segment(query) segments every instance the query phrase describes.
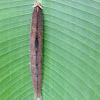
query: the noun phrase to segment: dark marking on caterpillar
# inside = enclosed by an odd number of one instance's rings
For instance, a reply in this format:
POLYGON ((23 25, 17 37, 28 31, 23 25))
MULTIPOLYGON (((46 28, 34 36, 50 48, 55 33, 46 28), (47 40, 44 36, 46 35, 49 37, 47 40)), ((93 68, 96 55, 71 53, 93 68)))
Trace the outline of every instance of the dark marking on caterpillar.
POLYGON ((38 38, 36 36, 35 42, 35 46, 37 49, 38 45, 38 38))
POLYGON ((37 3, 34 4, 34 9, 32 15, 31 29, 30 36, 30 57, 31 67, 32 79, 34 87, 34 96, 35 100, 42 100, 41 95, 42 79, 42 38, 43 30, 42 32, 43 28, 43 22, 42 9, 41 4, 37 2, 37 3))

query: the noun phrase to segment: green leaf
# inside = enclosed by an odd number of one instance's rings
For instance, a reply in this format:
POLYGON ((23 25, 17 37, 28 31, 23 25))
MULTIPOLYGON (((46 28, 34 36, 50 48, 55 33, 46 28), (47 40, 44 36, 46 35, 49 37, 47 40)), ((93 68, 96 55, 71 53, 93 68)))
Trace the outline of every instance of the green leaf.
MULTIPOLYGON (((44 26, 43 35, 44 33, 43 40, 43 70, 42 91, 42 96, 43 100, 100 100, 100 1, 98 0, 41 0, 43 6, 44 26)), ((34 95, 33 86, 32 82, 30 69, 29 44, 31 17, 33 9, 32 7, 35 1, 33 0, 0 0, 0 100, 34 100, 34 95)))

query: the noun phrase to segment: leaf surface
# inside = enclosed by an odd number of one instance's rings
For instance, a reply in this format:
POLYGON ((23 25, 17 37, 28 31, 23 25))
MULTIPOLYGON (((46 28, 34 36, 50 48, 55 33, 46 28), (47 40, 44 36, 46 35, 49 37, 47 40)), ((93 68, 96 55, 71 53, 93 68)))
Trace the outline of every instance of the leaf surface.
MULTIPOLYGON (((44 36, 43 37, 43 69, 42 92, 42 96, 43 100, 100 100, 100 1, 98 0, 42 0, 43 10, 44 21, 43 23, 44 27, 43 32, 44 36)), ((35 1, 33 0, 0 0, 0 100, 34 100, 34 95, 29 62, 30 62, 30 53, 29 48, 30 50, 29 44, 31 17, 33 9, 32 7, 35 1)))

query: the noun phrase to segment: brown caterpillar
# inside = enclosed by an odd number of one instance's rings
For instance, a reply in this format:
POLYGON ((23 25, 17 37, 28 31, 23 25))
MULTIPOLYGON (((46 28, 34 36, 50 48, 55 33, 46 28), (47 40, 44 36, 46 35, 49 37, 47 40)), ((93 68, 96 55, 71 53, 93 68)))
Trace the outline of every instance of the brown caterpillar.
POLYGON ((41 95, 42 79, 42 40, 43 30, 42 32, 43 28, 43 19, 42 12, 42 8, 40 3, 36 2, 34 5, 34 9, 32 15, 31 31, 30 34, 30 60, 31 68, 32 78, 34 86, 34 96, 35 100, 42 100, 41 95))

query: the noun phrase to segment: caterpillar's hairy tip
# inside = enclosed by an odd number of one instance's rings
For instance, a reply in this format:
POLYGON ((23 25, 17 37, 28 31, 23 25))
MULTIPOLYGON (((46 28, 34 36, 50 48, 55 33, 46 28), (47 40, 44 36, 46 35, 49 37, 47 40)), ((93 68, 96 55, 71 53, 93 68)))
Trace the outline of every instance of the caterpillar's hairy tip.
POLYGON ((41 97, 39 97, 34 100, 42 100, 41 97))
POLYGON ((38 7, 42 9, 43 9, 41 3, 37 2, 35 2, 33 7, 38 7))
POLYGON ((37 98, 37 100, 42 100, 39 98, 37 98))

